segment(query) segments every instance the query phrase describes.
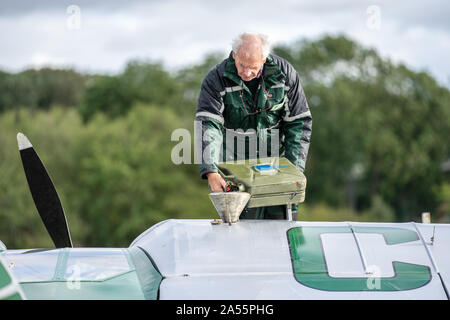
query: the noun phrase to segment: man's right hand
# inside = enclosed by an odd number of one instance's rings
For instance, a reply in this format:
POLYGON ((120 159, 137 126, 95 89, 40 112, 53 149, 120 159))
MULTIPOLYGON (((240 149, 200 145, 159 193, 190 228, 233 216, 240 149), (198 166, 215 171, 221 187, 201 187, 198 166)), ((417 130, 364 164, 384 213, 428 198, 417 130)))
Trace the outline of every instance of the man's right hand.
POLYGON ((211 172, 206 174, 208 181, 209 186, 213 193, 214 192, 222 192, 224 191, 226 187, 226 183, 224 179, 223 179, 221 175, 215 172, 211 172))

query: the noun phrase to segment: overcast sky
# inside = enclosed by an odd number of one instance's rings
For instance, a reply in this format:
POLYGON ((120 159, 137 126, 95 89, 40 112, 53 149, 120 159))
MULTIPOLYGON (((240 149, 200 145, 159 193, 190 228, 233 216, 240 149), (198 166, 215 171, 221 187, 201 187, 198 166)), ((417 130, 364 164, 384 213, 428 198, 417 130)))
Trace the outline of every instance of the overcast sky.
POLYGON ((397 62, 402 62, 417 71, 427 70, 442 84, 450 87, 450 0, 384 0, 376 1, 354 0, 270 0, 227 1, 199 0, 103 0, 99 1, 77 0, 15 0, 0 0, 0 69, 15 73, 28 67, 39 67, 45 65, 66 66, 87 72, 120 72, 129 60, 137 58, 161 61, 168 67, 175 68, 200 61, 206 53, 214 51, 229 52, 232 37, 245 30, 257 31, 267 34, 274 43, 292 43, 302 38, 316 39, 326 34, 343 34, 368 47, 373 47, 383 56, 397 62))

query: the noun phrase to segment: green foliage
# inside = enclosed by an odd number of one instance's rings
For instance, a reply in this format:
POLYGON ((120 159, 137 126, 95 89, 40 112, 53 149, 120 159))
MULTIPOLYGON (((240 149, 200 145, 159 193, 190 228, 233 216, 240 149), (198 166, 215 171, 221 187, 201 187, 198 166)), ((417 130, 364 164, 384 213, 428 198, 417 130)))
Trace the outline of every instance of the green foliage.
POLYGON ((392 221, 393 215, 392 209, 388 207, 382 202, 381 198, 377 198, 374 202, 376 203, 371 209, 359 212, 346 207, 338 207, 338 208, 330 206, 324 203, 308 204, 300 206, 299 211, 298 220, 303 221, 323 221, 327 222, 340 221, 375 222, 383 222, 392 221))
POLYGON ((17 109, 22 106, 34 106, 36 92, 32 90, 32 84, 30 79, 26 77, 22 74, 11 74, 4 72, 0 71, 0 112, 11 109, 17 109))
POLYGON ((159 106, 166 106, 178 112, 182 111, 183 109, 182 89, 179 82, 171 74, 164 70, 163 66, 158 63, 151 63, 143 61, 131 61, 127 66, 120 78, 129 86, 133 102, 139 102, 158 105, 159 106))
POLYGON ((382 60, 374 50, 364 48, 348 39, 341 37, 325 37, 317 41, 301 41, 291 47, 276 48, 275 52, 288 58, 298 70, 312 110, 314 126, 307 168, 309 200, 315 202, 323 201, 335 206, 350 206, 362 210, 370 207, 374 197, 380 196, 396 211, 396 220, 412 219, 423 211, 433 211, 440 203, 432 191, 433 185, 439 185, 445 180, 440 165, 450 157, 450 146, 445 142, 450 134, 450 110, 448 102, 450 97, 448 89, 440 87, 433 78, 426 73, 413 72, 402 65, 395 65, 388 60, 382 60))
POLYGON ((77 195, 75 210, 81 213, 84 220, 89 221, 89 231, 86 240, 89 244, 127 245, 140 233, 153 224, 168 218, 196 218, 210 214, 207 191, 199 178, 198 172, 174 165, 171 160, 171 151, 174 144, 170 142, 171 132, 180 125, 180 118, 169 109, 141 105, 134 108, 123 118, 112 121, 102 115, 93 118, 84 129, 73 149, 74 156, 79 164, 79 169, 72 181, 73 187, 77 189, 72 192, 77 195))
MULTIPOLYGON (((202 82, 207 73, 217 64, 227 57, 223 54, 218 52, 206 55, 203 62, 197 65, 189 66, 182 69, 177 73, 177 81, 182 84, 184 91, 183 96, 187 104, 194 106, 197 104, 198 99, 202 82)), ((193 119, 195 115, 195 108, 191 108, 191 111, 188 115, 193 119)))
POLYGON ((130 99, 129 88, 123 80, 117 77, 111 76, 99 76, 89 81, 81 103, 79 109, 80 114, 84 122, 86 122, 90 119, 97 113, 102 112, 109 115, 111 117, 117 117, 126 113, 131 106, 132 101, 130 99))
POLYGON ((79 110, 84 122, 88 122, 96 113, 101 112, 107 115, 112 119, 126 114, 134 104, 139 103, 155 104, 156 105, 170 108, 181 114, 185 114, 187 109, 186 103, 183 98, 183 92, 182 85, 171 74, 164 70, 161 64, 135 60, 128 63, 123 73, 116 76, 103 76, 97 77, 87 84, 87 88, 79 108, 79 110))
POLYGON ((433 188, 437 198, 439 200, 440 204, 436 211, 436 220, 431 222, 434 222, 436 221, 441 222, 450 223, 450 182, 447 181, 440 185, 441 186, 436 186, 433 188))
POLYGON ((97 112, 101 112, 112 118, 125 115, 134 104, 139 103, 152 104, 171 109, 191 123, 195 115, 195 109, 202 80, 208 71, 216 64, 224 58, 220 53, 208 54, 202 64, 186 67, 173 74, 165 70, 161 64, 142 60, 133 60, 128 63, 123 73, 116 76, 99 76, 89 82, 81 103, 79 109, 84 122, 88 122, 97 112))
POLYGON ((82 75, 75 71, 70 69, 66 70, 60 69, 43 68, 39 70, 30 69, 16 74, 11 74, 0 71, 0 112, 6 110, 22 107, 41 109, 48 109, 50 106, 57 105, 68 107, 72 107, 78 104, 84 91, 84 84, 87 77, 82 75))

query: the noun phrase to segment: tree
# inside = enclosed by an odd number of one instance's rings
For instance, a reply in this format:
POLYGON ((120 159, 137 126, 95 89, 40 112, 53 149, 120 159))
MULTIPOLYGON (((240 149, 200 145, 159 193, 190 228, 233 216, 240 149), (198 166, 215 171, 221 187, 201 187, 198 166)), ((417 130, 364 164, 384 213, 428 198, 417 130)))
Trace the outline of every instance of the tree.
POLYGON ((112 76, 97 76, 89 81, 81 102, 79 106, 79 112, 84 122, 89 121, 97 112, 103 112, 113 118, 123 115, 130 109, 133 102, 129 86, 120 77, 112 76))
POLYGON ((402 65, 396 65, 387 59, 382 59, 374 50, 365 48, 342 36, 336 37, 327 36, 317 41, 302 40, 291 47, 274 48, 276 53, 289 59, 300 73, 300 77, 312 109, 314 127, 306 173, 309 178, 307 195, 311 201, 324 201, 339 206, 353 204, 360 210, 371 206, 371 201, 379 195, 395 210, 397 220, 410 219, 424 211, 432 211, 440 202, 432 191, 433 186, 442 184, 443 176, 439 166, 450 156, 449 144, 444 143, 450 134, 450 109, 448 103, 450 96, 448 89, 440 87, 431 76, 423 72, 415 72, 402 65), (349 196, 349 189, 357 191, 354 197, 349 196))

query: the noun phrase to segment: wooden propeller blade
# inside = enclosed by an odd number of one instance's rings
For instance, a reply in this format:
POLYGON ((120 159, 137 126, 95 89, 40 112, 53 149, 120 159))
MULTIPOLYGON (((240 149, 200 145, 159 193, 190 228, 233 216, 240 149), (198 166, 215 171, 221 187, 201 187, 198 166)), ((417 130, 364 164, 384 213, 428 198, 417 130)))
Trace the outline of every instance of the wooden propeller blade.
POLYGON ((44 224, 54 243, 57 248, 73 247, 68 226, 63 208, 53 183, 48 173, 32 145, 24 134, 18 133, 17 138, 23 166, 28 183, 34 202, 44 224))

